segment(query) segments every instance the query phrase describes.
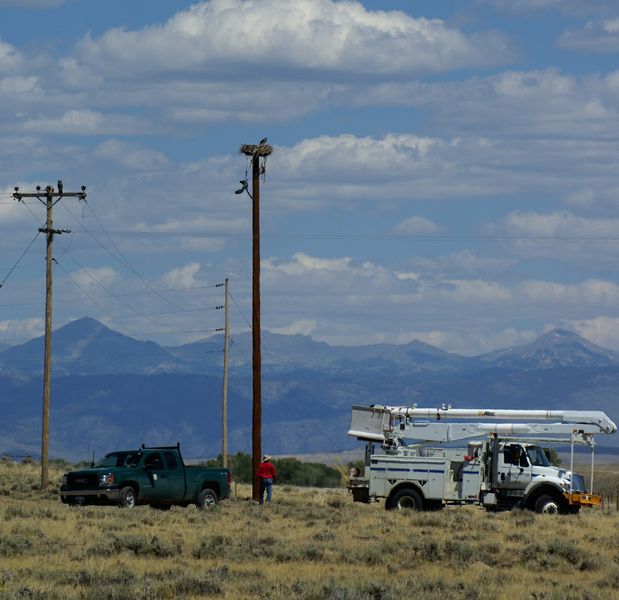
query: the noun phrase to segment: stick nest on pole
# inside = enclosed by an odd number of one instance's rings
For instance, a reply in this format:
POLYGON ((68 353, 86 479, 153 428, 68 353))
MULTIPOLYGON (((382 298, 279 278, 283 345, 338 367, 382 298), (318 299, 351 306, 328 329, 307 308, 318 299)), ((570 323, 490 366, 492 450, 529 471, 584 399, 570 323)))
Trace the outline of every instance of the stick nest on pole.
POLYGON ((252 156, 265 157, 270 155, 273 151, 273 147, 269 144, 261 144, 257 145, 253 144, 245 144, 240 147, 240 153, 248 156, 252 156))

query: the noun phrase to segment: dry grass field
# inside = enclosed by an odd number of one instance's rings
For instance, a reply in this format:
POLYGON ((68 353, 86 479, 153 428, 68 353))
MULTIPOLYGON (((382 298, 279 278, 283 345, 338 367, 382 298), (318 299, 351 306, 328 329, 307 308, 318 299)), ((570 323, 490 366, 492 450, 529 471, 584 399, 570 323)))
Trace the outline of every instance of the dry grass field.
MULTIPOLYGON (((236 485, 236 496, 203 513, 192 507, 163 512, 144 507, 125 509, 113 507, 69 507, 59 503, 57 486, 44 493, 36 490, 40 470, 34 465, 17 465, 3 461, 0 465, 0 599, 166 599, 187 598, 340 600, 433 599, 619 599, 619 515, 614 502, 602 509, 571 516, 538 515, 521 511, 493 514, 476 507, 452 508, 433 513, 386 512, 381 504, 355 505, 344 490, 319 490, 279 486, 274 489, 274 504, 263 507, 251 503, 249 486, 236 485)), ((619 482, 619 470, 606 465, 599 482, 611 492, 619 482)), ((51 470, 52 481, 60 480, 61 471, 51 470)))

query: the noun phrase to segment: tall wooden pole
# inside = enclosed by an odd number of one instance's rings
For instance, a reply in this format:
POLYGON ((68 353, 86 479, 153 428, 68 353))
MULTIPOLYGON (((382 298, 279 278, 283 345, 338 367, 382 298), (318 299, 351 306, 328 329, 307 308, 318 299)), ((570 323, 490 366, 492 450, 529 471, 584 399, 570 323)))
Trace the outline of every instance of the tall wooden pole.
MULTIPOLYGON (((259 211, 260 199, 260 189, 259 178, 260 172, 258 156, 254 155, 252 159, 252 220, 253 224, 252 237, 252 343, 253 352, 252 359, 253 371, 252 440, 252 451, 253 473, 257 472, 261 456, 261 424, 262 420, 261 399, 261 327, 260 312, 261 308, 260 287, 260 215, 259 211)), ((260 492, 259 482, 255 476, 253 482, 253 499, 258 501, 260 492)))
MULTIPOLYGON (((252 367, 253 389, 252 418, 252 462, 253 478, 252 495, 255 502, 260 498, 260 485, 256 476, 261 456, 261 425, 262 421, 261 398, 261 362, 260 281, 260 176, 263 172, 260 163, 260 159, 265 160, 273 151, 266 138, 256 145, 245 145, 241 147, 241 153, 251 157, 252 167, 252 191, 250 195, 252 199, 252 367)), ((243 181, 244 185, 241 191, 247 188, 247 182, 243 181)))
POLYGON ((23 193, 19 191, 19 187, 15 187, 14 199, 22 203, 25 198, 35 198, 46 206, 46 224, 45 228, 39 228, 39 232, 46 234, 46 291, 43 385, 41 452, 41 489, 46 489, 49 483, 48 470, 49 427, 50 405, 51 366, 52 358, 52 283, 53 239, 55 234, 70 233, 68 229, 53 229, 53 206, 64 197, 75 197, 81 200, 86 201, 86 187, 82 185, 81 192, 65 192, 63 184, 59 179, 57 192, 50 184, 43 192, 39 185, 34 193, 23 193))
POLYGON ((45 232, 46 236, 46 287, 45 320, 44 360, 43 383, 42 430, 41 455, 41 489, 46 489, 48 485, 48 457, 49 435, 50 394, 51 372, 52 330, 52 280, 53 238, 54 234, 53 225, 53 189, 48 185, 46 197, 46 207, 47 215, 45 232))
POLYGON ((222 464, 224 468, 228 468, 228 398, 228 367, 230 330, 229 325, 229 293, 228 289, 229 281, 226 277, 224 285, 225 299, 224 310, 225 308, 224 345, 223 380, 222 399, 222 464))

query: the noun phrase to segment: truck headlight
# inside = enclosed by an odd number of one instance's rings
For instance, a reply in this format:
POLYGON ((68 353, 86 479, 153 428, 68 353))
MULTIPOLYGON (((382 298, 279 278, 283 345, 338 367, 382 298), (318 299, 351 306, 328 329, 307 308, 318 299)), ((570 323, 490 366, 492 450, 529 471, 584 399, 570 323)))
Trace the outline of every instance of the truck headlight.
POLYGON ((101 474, 99 477, 99 485, 100 487, 113 485, 114 481, 114 474, 112 473, 107 473, 105 474, 101 474))
POLYGON ((63 474, 61 483, 62 483, 63 487, 64 486, 68 484, 68 478, 67 474, 63 474))

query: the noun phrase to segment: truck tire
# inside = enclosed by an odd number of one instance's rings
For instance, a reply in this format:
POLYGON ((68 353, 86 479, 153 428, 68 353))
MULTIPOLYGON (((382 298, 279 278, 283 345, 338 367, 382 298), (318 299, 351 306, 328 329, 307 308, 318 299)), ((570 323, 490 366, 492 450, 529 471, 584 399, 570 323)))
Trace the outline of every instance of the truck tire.
POLYGON ((213 490, 209 488, 205 488, 199 493, 197 501, 197 507, 200 509, 208 509, 213 507, 217 504, 218 500, 217 494, 213 490))
POLYGON ((544 494, 537 499, 534 507, 536 512, 542 514, 564 514, 564 509, 562 503, 555 498, 547 494, 544 494))
POLYGON ((119 493, 119 503, 120 507, 127 508, 134 508, 136 505, 137 498, 135 489, 130 486, 126 486, 121 489, 119 493))
POLYGON ((423 501, 419 493, 412 488, 407 487, 399 490, 389 499, 385 505, 386 509, 407 510, 405 509, 414 510, 423 510, 423 501))

